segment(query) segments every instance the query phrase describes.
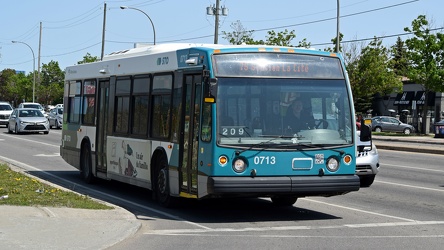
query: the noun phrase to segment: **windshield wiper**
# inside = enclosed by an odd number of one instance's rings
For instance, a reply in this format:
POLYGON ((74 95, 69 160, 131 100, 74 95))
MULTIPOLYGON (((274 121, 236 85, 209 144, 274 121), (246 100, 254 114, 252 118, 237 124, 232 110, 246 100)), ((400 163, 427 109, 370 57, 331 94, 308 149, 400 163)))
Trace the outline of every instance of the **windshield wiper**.
MULTIPOLYGON (((265 141, 252 145, 249 147, 241 151, 237 151, 236 150, 235 155, 238 156, 242 153, 249 150, 253 149, 253 148, 265 145, 275 140, 283 138, 289 138, 282 135, 279 136, 277 136, 274 138, 268 139, 270 140, 265 141)), ((263 150, 266 148, 261 149, 263 150)), ((291 136, 290 138, 292 138, 291 136)))
POLYGON ((326 150, 330 150, 340 153, 340 155, 346 154, 345 153, 345 151, 331 148, 328 148, 324 146, 322 146, 311 144, 299 143, 296 145, 304 146, 310 148, 318 148, 326 150))

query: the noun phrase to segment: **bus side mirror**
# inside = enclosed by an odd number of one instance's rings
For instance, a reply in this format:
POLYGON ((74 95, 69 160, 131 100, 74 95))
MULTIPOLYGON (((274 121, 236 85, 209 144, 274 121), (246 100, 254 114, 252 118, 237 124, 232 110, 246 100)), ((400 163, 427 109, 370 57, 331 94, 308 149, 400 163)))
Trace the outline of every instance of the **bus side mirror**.
POLYGON ((362 121, 361 119, 360 135, 360 139, 362 142, 366 142, 371 141, 371 119, 363 119, 362 121))
POLYGON ((215 102, 216 90, 215 86, 217 85, 217 78, 211 78, 209 77, 210 75, 208 70, 204 70, 203 72, 204 82, 204 101, 209 103, 213 103, 215 102))

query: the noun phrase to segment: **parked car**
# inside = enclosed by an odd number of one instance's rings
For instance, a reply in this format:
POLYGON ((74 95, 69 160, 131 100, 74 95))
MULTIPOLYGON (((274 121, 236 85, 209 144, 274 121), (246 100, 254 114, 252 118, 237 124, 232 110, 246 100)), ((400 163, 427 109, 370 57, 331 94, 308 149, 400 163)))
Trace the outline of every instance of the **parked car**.
POLYGON ((356 165, 356 169, 355 173, 359 176, 360 180, 360 187, 370 187, 374 181, 376 175, 379 171, 379 158, 378 151, 375 145, 371 142, 363 142, 359 140, 360 131, 357 131, 357 136, 358 144, 357 142, 356 165))
POLYGON ((57 129, 61 128, 63 121, 63 107, 58 107, 51 109, 49 113, 48 114, 48 119, 50 128, 52 128, 54 125, 57 129))
POLYGON ((3 125, 8 126, 9 118, 12 112, 13 112, 13 108, 12 107, 9 103, 5 102, 0 102, 0 124, 3 125))
POLYGON ((47 117, 47 115, 42 105, 38 103, 29 102, 25 102, 20 104, 19 104, 18 108, 32 108, 40 110, 45 117, 47 117))
POLYGON ((404 123, 397 119, 393 117, 387 116, 377 116, 372 118, 372 130, 376 132, 384 132, 382 131, 391 132, 400 132, 406 134, 410 134, 414 132, 415 132, 415 128, 411 125, 406 123, 404 123))
POLYGON ((17 133, 35 133, 42 132, 45 134, 49 134, 49 123, 47 118, 43 114, 40 110, 31 108, 15 108, 9 119, 8 128, 8 134, 13 132, 17 133))

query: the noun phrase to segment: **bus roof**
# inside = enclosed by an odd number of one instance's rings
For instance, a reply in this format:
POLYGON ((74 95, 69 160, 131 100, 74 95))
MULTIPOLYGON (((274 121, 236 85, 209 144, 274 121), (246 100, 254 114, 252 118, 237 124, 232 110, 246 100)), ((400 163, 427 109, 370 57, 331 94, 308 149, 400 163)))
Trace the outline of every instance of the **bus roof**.
MULTIPOLYGON (((113 52, 105 56, 102 61, 71 66, 67 67, 65 71, 65 80, 70 80, 107 77, 111 75, 140 74, 146 74, 148 68, 156 72, 167 71, 172 71, 178 69, 178 63, 184 58, 178 58, 178 52, 182 50, 184 51, 194 49, 211 54, 216 53, 255 52, 270 52, 295 53, 312 54, 324 56, 338 56, 334 53, 302 48, 262 45, 233 45, 211 44, 179 43, 171 43, 165 44, 139 46, 125 50, 113 52), (161 60, 168 58, 169 63, 165 63, 161 60)), ((185 55, 185 52, 180 53, 185 55)))

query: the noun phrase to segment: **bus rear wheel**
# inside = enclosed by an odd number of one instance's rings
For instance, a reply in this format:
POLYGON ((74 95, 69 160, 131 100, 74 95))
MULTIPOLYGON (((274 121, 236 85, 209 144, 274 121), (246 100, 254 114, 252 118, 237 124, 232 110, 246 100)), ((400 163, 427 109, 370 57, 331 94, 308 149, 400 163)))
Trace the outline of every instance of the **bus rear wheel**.
POLYGON ((80 158, 80 174, 83 180, 87 183, 93 183, 94 179, 94 177, 92 173, 92 167, 91 152, 90 148, 88 144, 86 144, 82 146, 82 148, 80 158))
POLYGON ((163 157, 157 162, 156 167, 156 171, 155 176, 156 178, 154 182, 154 188, 155 196, 160 205, 164 206, 165 207, 174 207, 176 202, 175 203, 175 198, 170 196, 169 186, 168 163, 165 157, 163 157))
POLYGON ((298 198, 297 197, 285 196, 272 196, 271 199, 274 205, 279 206, 291 206, 296 202, 298 198))

